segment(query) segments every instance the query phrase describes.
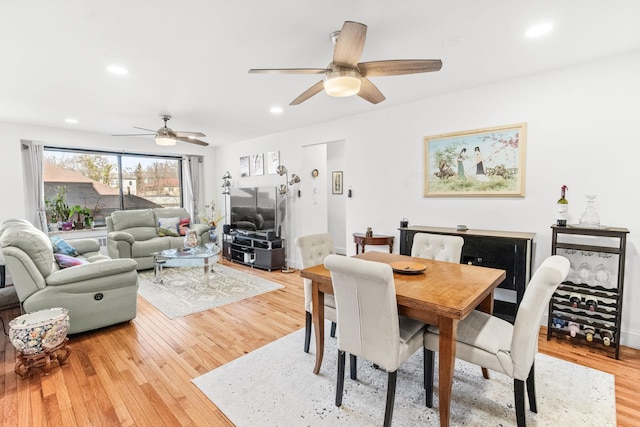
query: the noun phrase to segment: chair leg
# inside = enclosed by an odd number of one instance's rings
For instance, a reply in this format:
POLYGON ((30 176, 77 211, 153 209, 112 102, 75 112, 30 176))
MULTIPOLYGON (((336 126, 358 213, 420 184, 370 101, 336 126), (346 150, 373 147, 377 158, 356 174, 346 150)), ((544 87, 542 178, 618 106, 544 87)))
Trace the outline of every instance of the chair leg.
POLYGON ((308 353, 309 351, 311 334, 312 324, 312 314, 306 310, 305 331, 304 352, 308 353))
POLYGON ((521 380, 514 379, 514 396, 516 413, 517 425, 519 427, 526 427, 525 414, 525 403, 524 405, 525 397, 524 398, 525 390, 525 382, 521 380))
POLYGON ((350 354, 350 376, 351 380, 357 380, 357 356, 350 354))
POLYGON ((333 338, 335 338, 336 334, 336 326, 337 326, 335 322, 333 322, 331 323, 330 336, 333 338))
POLYGON ((425 348, 424 359, 424 385, 426 392, 426 406, 430 408, 433 407, 433 391, 434 369, 434 352, 425 348))
POLYGON ((535 362, 531 367, 528 377, 526 381, 527 391, 529 402, 530 411, 537 413, 537 408, 535 388, 535 369, 534 371, 535 362))
POLYGON ((385 413, 384 423, 384 427, 390 427, 393 414, 394 405, 395 397, 396 384, 397 374, 397 370, 388 373, 388 378, 387 395, 385 413))
POLYGON ((338 350, 338 365, 337 376, 336 397, 335 404, 337 407, 341 407, 342 402, 344 383, 345 364, 346 360, 345 356, 345 352, 338 350))

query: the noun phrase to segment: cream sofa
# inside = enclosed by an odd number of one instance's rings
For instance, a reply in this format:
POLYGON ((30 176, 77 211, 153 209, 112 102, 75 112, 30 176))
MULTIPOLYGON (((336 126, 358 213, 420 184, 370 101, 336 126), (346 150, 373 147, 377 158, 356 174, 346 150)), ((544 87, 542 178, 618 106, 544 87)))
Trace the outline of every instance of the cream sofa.
MULTIPOLYGON (((172 218, 184 219, 191 217, 185 208, 157 208, 134 210, 116 211, 106 218, 107 230, 107 247, 110 258, 126 258, 135 260, 137 264, 136 270, 150 269, 154 267, 154 261, 153 252, 174 248, 179 249, 184 247, 184 236, 160 236, 158 223, 163 219, 172 218)), ((190 224, 189 228, 196 231, 200 245, 209 241, 209 227, 204 224, 190 224)))
POLYGON ((136 317, 138 277, 134 260, 115 260, 100 254, 100 245, 95 239, 79 239, 72 242, 73 247, 79 255, 69 258, 81 264, 62 269, 54 257, 54 249, 49 236, 25 220, 7 220, 0 227, 0 243, 7 267, 11 275, 23 312, 28 313, 54 307, 63 307, 69 310, 70 326, 69 333, 76 333, 95 329, 131 320, 136 317))

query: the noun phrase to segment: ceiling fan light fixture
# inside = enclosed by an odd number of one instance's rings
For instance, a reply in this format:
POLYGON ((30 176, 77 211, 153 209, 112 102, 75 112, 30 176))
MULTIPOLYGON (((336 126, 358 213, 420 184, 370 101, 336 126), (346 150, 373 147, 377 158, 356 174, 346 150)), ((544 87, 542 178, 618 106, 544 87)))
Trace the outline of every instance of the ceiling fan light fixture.
POLYGON ((328 95, 336 97, 346 97, 355 95, 359 93, 361 85, 361 81, 357 73, 352 70, 340 70, 336 71, 330 72, 325 75, 324 86, 324 90, 328 95))
POLYGON ((156 144, 164 146, 172 146, 176 145, 176 139, 168 135, 157 135, 155 139, 156 144))

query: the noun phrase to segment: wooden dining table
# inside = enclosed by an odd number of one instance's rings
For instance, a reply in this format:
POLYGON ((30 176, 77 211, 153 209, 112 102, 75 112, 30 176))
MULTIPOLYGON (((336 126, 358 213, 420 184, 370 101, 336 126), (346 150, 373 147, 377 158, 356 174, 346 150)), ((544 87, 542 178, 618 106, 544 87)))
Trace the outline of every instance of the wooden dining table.
MULTIPOLYGON (((394 273, 398 313, 439 327, 439 409, 441 426, 449 426, 451 393, 456 350, 457 324, 473 310, 478 309, 489 313, 493 312, 493 290, 507 277, 504 270, 418 258, 403 255, 378 252, 369 252, 354 256, 356 258, 389 264, 397 262, 413 262, 422 264, 427 268, 419 274, 406 274, 394 273)), ((324 294, 333 292, 330 272, 322 264, 300 270, 301 277, 312 280, 312 312, 316 346, 316 359, 313 372, 318 375, 322 363, 324 347, 324 294)))

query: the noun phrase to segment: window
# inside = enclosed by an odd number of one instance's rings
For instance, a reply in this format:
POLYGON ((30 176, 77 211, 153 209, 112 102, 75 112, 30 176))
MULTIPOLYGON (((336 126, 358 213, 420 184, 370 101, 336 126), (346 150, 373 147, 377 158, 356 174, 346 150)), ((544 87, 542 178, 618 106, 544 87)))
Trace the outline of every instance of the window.
MULTIPOLYGON (((90 210, 96 226, 105 226, 105 217, 116 210, 182 206, 183 195, 182 174, 182 159, 178 157, 145 155, 64 149, 44 147, 44 170, 43 174, 45 201, 52 201, 60 191, 66 192, 66 202, 69 207, 76 206, 90 210)), ((51 217, 51 209, 46 212, 51 217)), ((59 222, 65 219, 57 218, 59 222)))

